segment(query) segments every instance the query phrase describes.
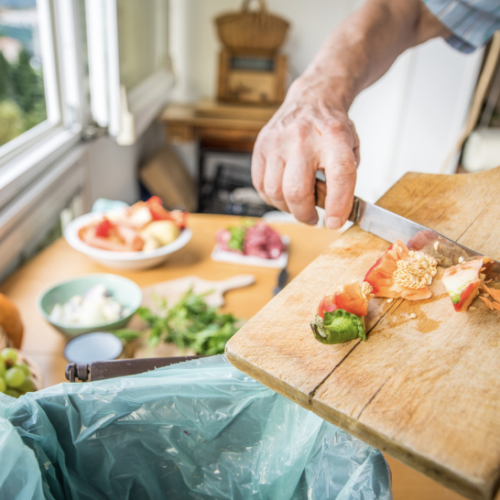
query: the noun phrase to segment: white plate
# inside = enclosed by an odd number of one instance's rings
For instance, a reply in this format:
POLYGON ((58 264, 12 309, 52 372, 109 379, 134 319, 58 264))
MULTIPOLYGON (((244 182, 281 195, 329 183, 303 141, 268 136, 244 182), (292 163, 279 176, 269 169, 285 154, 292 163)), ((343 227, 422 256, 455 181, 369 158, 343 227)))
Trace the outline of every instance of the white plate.
POLYGON ((279 258, 275 259, 268 259, 252 256, 247 256, 234 252, 222 250, 218 243, 216 244, 211 255, 212 260, 222 262, 226 262, 236 264, 261 267, 282 269, 286 267, 288 260, 288 246, 290 242, 290 238, 284 234, 281 239, 285 247, 285 248, 279 258))
POLYGON ((65 229, 64 234, 66 240, 70 246, 89 257, 93 260, 109 268, 127 270, 138 270, 152 268, 162 263, 168 259, 169 255, 183 247, 190 241, 192 234, 190 229, 184 229, 176 240, 169 244, 154 250, 145 252, 141 251, 135 252, 117 252, 94 248, 83 242, 78 235, 79 230, 90 223, 103 217, 104 213, 90 213, 79 217, 72 221, 65 229))

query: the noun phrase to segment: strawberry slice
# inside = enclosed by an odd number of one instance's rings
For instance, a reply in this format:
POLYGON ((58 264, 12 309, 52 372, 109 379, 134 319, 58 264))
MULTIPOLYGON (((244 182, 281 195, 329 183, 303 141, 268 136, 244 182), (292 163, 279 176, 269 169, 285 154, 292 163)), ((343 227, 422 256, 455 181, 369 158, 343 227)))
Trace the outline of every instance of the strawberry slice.
POLYGON ((145 202, 150 211, 152 217, 154 221, 163 220, 171 220, 170 214, 163 206, 163 202, 158 196, 154 196, 145 202))

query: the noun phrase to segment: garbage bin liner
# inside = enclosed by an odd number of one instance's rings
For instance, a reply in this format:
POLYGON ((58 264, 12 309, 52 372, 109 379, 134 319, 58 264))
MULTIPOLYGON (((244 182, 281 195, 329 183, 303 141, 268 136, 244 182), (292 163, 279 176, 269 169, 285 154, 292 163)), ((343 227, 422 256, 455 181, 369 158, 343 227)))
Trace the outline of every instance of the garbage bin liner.
POLYGON ((15 399, 0 394, 0 498, 9 500, 42 499, 58 500, 135 499, 269 499, 273 500, 374 499, 391 499, 390 471, 381 453, 262 385, 231 366, 223 356, 215 356, 167 367, 137 375, 82 384, 62 384, 15 399))

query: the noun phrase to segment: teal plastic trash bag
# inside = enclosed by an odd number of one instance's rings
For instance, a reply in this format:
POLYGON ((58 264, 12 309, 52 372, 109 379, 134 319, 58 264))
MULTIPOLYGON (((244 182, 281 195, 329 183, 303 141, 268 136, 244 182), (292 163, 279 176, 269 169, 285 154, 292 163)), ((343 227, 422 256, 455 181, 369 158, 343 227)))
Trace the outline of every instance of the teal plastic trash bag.
POLYGON ((82 384, 62 384, 15 399, 0 394, 0 497, 13 500, 38 499, 62 500, 135 499, 181 499, 358 500, 391 500, 390 471, 381 453, 262 385, 231 366, 222 355, 179 364, 137 375, 82 384))

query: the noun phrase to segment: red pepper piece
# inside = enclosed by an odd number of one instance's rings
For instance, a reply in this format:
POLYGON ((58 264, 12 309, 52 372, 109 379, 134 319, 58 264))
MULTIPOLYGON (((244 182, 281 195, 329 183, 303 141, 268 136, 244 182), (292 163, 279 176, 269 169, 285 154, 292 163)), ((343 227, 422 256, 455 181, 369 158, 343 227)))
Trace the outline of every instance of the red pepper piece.
POLYGON ((324 319, 324 312, 332 312, 339 308, 357 316, 366 316, 369 298, 362 293, 362 286, 356 281, 337 287, 332 295, 323 297, 318 307, 317 314, 324 319))

